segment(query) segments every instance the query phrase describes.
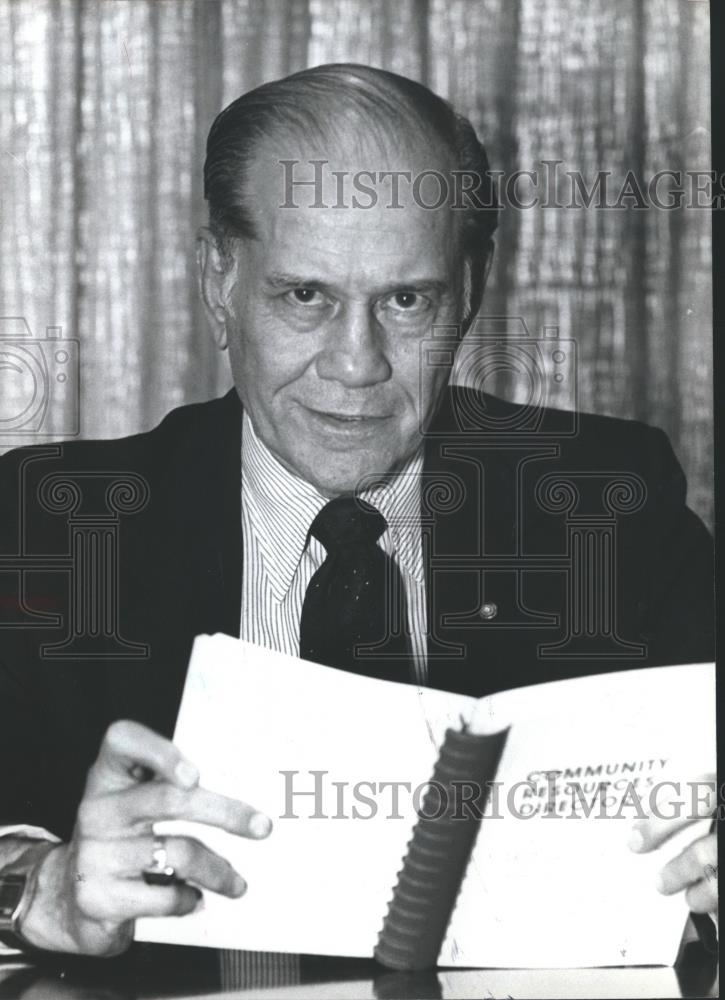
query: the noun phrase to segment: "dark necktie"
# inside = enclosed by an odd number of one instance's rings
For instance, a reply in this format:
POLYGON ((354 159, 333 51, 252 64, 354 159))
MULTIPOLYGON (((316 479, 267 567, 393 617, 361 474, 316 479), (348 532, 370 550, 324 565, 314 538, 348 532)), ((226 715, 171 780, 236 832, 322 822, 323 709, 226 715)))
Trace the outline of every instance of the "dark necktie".
POLYGON ((413 680, 412 663, 407 640, 407 621, 403 580, 395 563, 376 543, 387 527, 387 522, 377 509, 363 501, 352 497, 340 497, 329 502, 313 521, 309 532, 325 546, 327 557, 309 583, 303 604, 300 627, 300 656, 319 663, 374 677, 405 682, 413 680))

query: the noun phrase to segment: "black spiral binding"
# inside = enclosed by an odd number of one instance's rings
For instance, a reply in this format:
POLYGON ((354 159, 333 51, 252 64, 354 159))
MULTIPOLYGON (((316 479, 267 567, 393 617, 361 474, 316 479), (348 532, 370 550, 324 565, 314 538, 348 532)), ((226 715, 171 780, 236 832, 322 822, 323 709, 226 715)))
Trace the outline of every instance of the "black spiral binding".
POLYGON ((400 970, 417 970, 435 967, 455 902, 463 880, 488 796, 489 783, 495 775, 508 731, 489 735, 474 735, 464 730, 448 729, 433 774, 419 811, 419 815, 374 953, 378 962, 389 968, 400 970))

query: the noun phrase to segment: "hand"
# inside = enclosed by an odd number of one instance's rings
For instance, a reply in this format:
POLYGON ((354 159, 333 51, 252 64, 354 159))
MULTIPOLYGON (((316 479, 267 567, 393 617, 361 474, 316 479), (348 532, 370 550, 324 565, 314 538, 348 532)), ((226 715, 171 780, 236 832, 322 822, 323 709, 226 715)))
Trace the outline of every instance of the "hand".
MULTIPOLYGON (((668 896, 685 890, 685 899, 692 912, 717 914, 717 838, 714 832, 696 839, 660 871, 657 886, 660 892, 668 896)), ((705 779, 685 785, 692 793, 687 802, 682 803, 681 815, 665 818, 654 815, 635 823, 629 843, 630 849, 643 853, 656 849, 679 831, 694 823, 712 816, 717 804, 715 776, 709 776, 705 779)))
POLYGON ((164 836, 168 859, 182 882, 168 886, 147 885, 141 871, 152 862, 153 824, 165 820, 186 820, 208 824, 238 835, 259 839, 267 836, 271 829, 271 820, 250 806, 198 787, 199 773, 170 742, 139 723, 119 720, 111 725, 105 735, 98 758, 90 770, 71 841, 50 850, 36 868, 35 890, 20 929, 27 940, 38 948, 91 955, 112 955, 125 951, 133 937, 135 919, 142 916, 184 915, 194 910, 202 897, 198 886, 235 898, 245 893, 246 883, 228 862, 192 837, 164 836))

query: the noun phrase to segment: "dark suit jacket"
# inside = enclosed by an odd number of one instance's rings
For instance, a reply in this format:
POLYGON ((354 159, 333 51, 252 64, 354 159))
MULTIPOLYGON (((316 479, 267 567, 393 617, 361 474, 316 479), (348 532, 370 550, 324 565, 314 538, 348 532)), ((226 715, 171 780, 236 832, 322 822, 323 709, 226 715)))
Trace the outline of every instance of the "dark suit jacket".
MULTIPOLYGON (((87 772, 110 721, 133 717, 167 735, 172 735, 193 637, 201 632, 239 634, 241 591, 240 447, 241 407, 233 390, 221 400, 176 409, 150 432, 123 439, 17 450, 0 459, 0 743, 3 765, 0 823, 29 822, 69 836, 87 772)), ((664 433, 638 423, 582 414, 574 427, 571 414, 547 410, 532 416, 503 401, 451 389, 427 437, 422 510, 426 554, 430 685, 477 696, 538 681, 631 667, 713 659, 713 578, 710 536, 685 503, 685 480, 664 433)))

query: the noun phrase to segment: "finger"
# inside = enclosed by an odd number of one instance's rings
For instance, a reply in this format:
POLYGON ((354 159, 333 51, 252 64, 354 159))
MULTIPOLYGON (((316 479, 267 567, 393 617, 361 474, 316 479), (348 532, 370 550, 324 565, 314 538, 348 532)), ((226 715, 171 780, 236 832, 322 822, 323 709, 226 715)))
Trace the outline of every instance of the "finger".
MULTIPOLYGON (((674 894, 703 879, 707 880, 710 873, 716 871, 717 861, 717 840, 715 834, 710 834, 695 841, 667 864, 660 872, 658 878, 658 890, 667 895, 674 894)), ((715 882, 717 878, 708 880, 715 882)))
POLYGON ((148 772, 182 788, 192 788, 198 783, 199 775, 195 766, 183 756, 171 742, 140 723, 128 720, 120 720, 111 724, 103 739, 97 759, 90 771, 86 790, 86 794, 98 794, 124 787, 148 772))
POLYGON ((82 803, 79 813, 79 821, 84 835, 104 839, 116 838, 122 831, 136 835, 151 832, 154 823, 164 820, 187 820, 213 826, 234 834, 255 839, 265 838, 273 828, 271 819, 248 804, 199 787, 187 791, 168 783, 153 781, 82 803))
POLYGON ((705 879, 690 887, 685 894, 685 900, 690 910, 697 913, 709 913, 713 914, 717 912, 718 897, 716 883, 712 881, 705 879))
POLYGON ((240 897, 246 890, 246 882, 226 860, 194 838, 167 836, 161 838, 145 837, 95 842, 92 851, 86 850, 80 864, 85 864, 87 858, 89 871, 102 871, 120 879, 141 879, 143 869, 150 865, 155 841, 161 839, 166 850, 167 864, 174 868, 178 878, 184 881, 190 881, 199 886, 232 898, 240 897))
POLYGON ((716 805, 717 796, 715 783, 710 778, 682 783, 675 783, 675 788, 670 790, 668 796, 660 795, 652 806, 652 813, 647 819, 637 820, 634 824, 629 840, 629 847, 634 851, 644 853, 655 849, 686 827, 712 815, 716 805))
POLYGON ((145 916, 162 916, 183 915, 193 912, 200 904, 202 897, 201 890, 184 883, 176 883, 170 886, 148 886, 142 881, 89 879, 77 888, 76 895, 78 906, 85 915, 92 920, 119 923, 145 916))

